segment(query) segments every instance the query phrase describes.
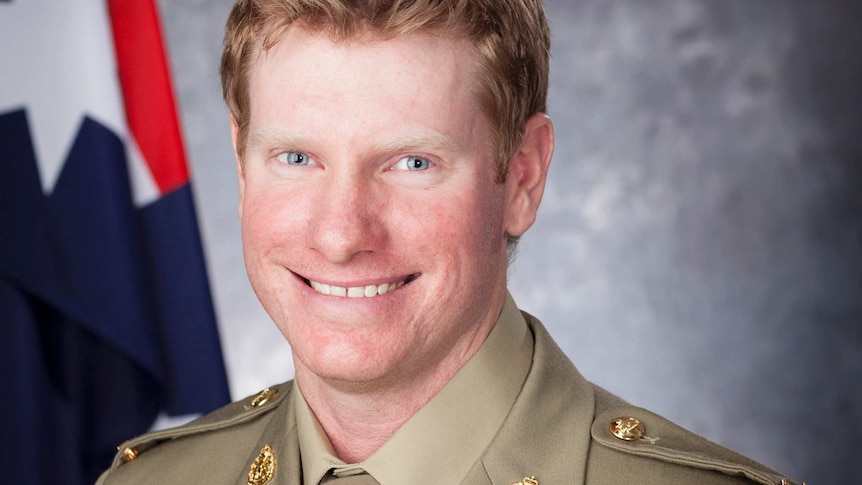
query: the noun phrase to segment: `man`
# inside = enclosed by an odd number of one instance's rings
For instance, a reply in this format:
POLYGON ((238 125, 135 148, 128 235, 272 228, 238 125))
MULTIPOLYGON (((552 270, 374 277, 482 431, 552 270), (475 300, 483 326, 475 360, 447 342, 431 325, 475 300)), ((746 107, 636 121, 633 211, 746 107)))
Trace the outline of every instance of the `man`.
POLYGON ((153 433, 125 443, 101 483, 396 484, 434 484, 792 483, 776 473, 679 428, 660 417, 627 404, 583 379, 533 316, 520 313, 505 288, 509 250, 535 220, 553 150, 553 125, 545 114, 549 36, 540 0, 365 0, 239 0, 228 18, 222 74, 239 176, 244 256, 252 286, 270 316, 291 344, 296 370, 295 381, 265 390, 181 428, 153 433))

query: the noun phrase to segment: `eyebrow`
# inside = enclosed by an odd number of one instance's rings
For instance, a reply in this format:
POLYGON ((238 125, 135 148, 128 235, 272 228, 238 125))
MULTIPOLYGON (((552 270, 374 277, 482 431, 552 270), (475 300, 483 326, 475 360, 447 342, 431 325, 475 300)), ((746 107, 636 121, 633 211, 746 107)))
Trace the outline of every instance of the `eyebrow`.
POLYGON ((265 127, 251 132, 248 136, 248 146, 262 147, 281 146, 297 147, 305 145, 303 138, 290 135, 276 128, 265 127))
POLYGON ((452 153, 458 151, 458 145, 449 137, 443 135, 438 132, 429 130, 427 130, 402 136, 396 136, 391 139, 386 139, 376 142, 371 145, 373 151, 377 153, 401 153, 415 151, 424 151, 428 150, 436 152, 452 153))
MULTIPOLYGON (((422 130, 404 135, 396 135, 373 142, 370 146, 371 153, 407 153, 413 151, 431 151, 449 153, 458 151, 459 146, 453 139, 433 130, 422 130)), ((248 139, 248 146, 263 147, 279 146, 296 148, 300 150, 313 144, 305 137, 288 134, 277 128, 264 127, 249 134, 248 139)))

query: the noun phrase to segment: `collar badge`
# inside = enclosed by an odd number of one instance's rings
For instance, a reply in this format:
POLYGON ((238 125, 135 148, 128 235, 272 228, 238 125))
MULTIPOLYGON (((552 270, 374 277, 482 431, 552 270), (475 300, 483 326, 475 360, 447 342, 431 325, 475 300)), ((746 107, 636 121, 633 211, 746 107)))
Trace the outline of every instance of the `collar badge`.
POLYGON ((265 445, 261 450, 259 454, 250 467, 247 483, 249 485, 265 485, 273 479, 275 473, 276 463, 276 456, 272 449, 269 445, 265 445))

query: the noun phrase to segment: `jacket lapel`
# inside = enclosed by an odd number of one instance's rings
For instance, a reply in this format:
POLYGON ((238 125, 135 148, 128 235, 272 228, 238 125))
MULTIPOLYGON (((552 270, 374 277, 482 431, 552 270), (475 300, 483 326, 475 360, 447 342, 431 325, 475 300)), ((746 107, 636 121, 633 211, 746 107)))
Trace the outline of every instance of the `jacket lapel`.
POLYGON ((535 346, 532 367, 521 392, 499 432, 481 459, 464 481, 464 485, 509 485, 534 476, 540 485, 573 484, 584 484, 587 459, 591 440, 590 431, 594 415, 594 396, 592 386, 579 373, 536 318, 523 313, 534 334, 535 346))

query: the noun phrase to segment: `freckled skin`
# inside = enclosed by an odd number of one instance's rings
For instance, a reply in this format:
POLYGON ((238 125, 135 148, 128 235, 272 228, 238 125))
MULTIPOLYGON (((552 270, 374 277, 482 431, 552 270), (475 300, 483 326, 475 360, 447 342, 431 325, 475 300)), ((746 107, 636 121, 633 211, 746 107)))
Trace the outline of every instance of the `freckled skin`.
POLYGON ((467 42, 415 34, 388 41, 354 41, 336 44, 293 28, 281 42, 258 60, 251 73, 250 142, 243 158, 241 213, 245 258, 252 285, 267 311, 291 344, 299 376, 312 375, 336 382, 397 386, 455 370, 478 348, 495 320, 505 295, 505 239, 506 185, 494 183, 488 126, 471 92, 472 76, 467 42), (298 276, 340 286, 383 283, 416 274, 416 279, 398 290, 374 299, 337 298, 314 293, 298 276), (427 170, 399 170, 396 163, 408 154, 425 158, 432 162, 427 170), (289 150, 307 154, 309 165, 289 166, 276 156, 289 150), (423 145, 429 132, 446 142, 423 145))

